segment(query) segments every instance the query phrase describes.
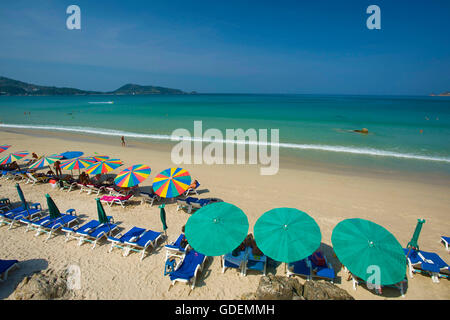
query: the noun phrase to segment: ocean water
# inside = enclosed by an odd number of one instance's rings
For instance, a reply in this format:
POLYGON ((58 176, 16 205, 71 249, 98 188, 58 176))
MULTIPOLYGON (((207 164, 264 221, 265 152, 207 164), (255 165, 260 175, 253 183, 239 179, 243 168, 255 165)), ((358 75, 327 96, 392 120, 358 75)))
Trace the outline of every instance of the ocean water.
POLYGON ((432 171, 450 173, 450 97, 364 96, 296 95, 218 95, 123 96, 107 96, 0 97, 0 127, 60 130, 86 134, 120 136, 142 140, 169 141, 172 131, 179 128, 187 129, 193 134, 195 120, 202 120, 203 130, 214 128, 222 130, 225 139, 225 129, 279 129, 280 153, 313 161, 330 162, 341 165, 371 167, 392 170, 432 171), (367 128, 370 134, 364 135, 352 132, 353 129, 367 128))

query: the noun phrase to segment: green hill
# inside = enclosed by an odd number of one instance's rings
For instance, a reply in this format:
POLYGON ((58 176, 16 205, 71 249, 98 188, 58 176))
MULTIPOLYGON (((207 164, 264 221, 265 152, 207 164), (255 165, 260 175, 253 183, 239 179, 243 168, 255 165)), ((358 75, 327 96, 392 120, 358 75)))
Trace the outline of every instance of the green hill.
POLYGON ((31 84, 0 76, 0 95, 18 96, 58 95, 96 95, 101 94, 124 95, 162 94, 187 94, 186 92, 176 89, 154 86, 143 86, 135 84, 127 84, 116 90, 110 92, 88 91, 73 88, 46 86, 31 84))

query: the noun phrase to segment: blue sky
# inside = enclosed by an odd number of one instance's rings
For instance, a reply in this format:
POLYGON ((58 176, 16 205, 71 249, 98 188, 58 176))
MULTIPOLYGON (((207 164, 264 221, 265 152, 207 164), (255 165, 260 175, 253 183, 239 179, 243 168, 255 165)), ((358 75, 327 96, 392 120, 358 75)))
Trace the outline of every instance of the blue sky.
POLYGON ((419 95, 450 90, 450 44, 448 33, 450 29, 450 1, 366 1, 362 0, 330 1, 151 1, 81 1, 77 0, 65 1, 48 0, 30 1, 15 0, 3 3, 0 12, 0 75, 38 84, 75 87, 92 90, 113 90, 126 83, 164 86, 207 93, 394 94, 419 95), (81 30, 67 30, 66 25, 66 7, 76 3, 81 9, 81 30), (366 7, 376 3, 381 9, 381 30, 369 30, 366 26, 366 7))

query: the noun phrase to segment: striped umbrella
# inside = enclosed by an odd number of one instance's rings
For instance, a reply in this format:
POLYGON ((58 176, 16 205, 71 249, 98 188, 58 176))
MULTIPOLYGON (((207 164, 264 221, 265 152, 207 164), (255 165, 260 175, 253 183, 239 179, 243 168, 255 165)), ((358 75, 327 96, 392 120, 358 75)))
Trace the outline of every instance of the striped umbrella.
POLYGON ((84 159, 96 162, 104 161, 109 159, 109 156, 103 155, 99 155, 97 156, 88 157, 84 158, 84 159))
POLYGON ((65 161, 60 165, 61 169, 70 170, 78 169, 78 170, 89 167, 91 165, 96 162, 89 160, 88 160, 80 158, 78 158, 74 159, 65 161))
POLYGON ((1 159, 0 160, 0 165, 11 163, 18 160, 22 159, 24 157, 29 154, 29 152, 23 151, 21 152, 12 153, 7 156, 6 156, 1 159))
POLYGON ((53 156, 44 157, 36 161, 36 162, 29 166, 30 169, 39 169, 49 166, 58 160, 59 160, 63 157, 59 155, 51 155, 53 156))
POLYGON ((191 177, 188 171, 184 169, 180 168, 170 168, 163 171, 156 176, 153 182, 153 189, 155 193, 164 198, 170 198, 177 197, 188 189, 191 182, 191 177))
POLYGON ((148 166, 139 164, 128 168, 124 170, 116 176, 114 181, 117 186, 122 187, 132 187, 139 184, 147 178, 148 178, 151 172, 151 168, 148 166))
POLYGON ((119 167, 123 164, 121 160, 117 159, 109 159, 107 160, 101 161, 90 165, 86 170, 86 173, 95 175, 98 174, 103 174, 108 173, 108 172, 118 168, 119 167))
POLYGON ((12 146, 10 145, 0 145, 0 153, 6 150, 12 146))

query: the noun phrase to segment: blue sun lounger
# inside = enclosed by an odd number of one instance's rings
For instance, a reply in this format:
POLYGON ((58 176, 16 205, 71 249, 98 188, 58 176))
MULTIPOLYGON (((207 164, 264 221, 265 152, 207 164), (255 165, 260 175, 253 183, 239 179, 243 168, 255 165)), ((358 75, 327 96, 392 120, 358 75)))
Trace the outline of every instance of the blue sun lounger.
POLYGON ((78 224, 78 218, 74 209, 68 209, 66 213, 55 219, 50 220, 48 223, 44 222, 40 224, 31 224, 32 228, 37 229, 35 236, 39 236, 42 233, 48 233, 47 237, 44 241, 49 240, 53 233, 58 230, 64 227, 68 227, 72 224, 78 224))
POLYGON ((93 243, 92 250, 96 247, 97 242, 103 238, 107 238, 107 237, 112 235, 116 231, 118 226, 113 223, 109 222, 107 223, 101 224, 94 228, 89 230, 75 231, 78 239, 78 246, 81 246, 84 242, 88 242, 93 243))
MULTIPOLYGON (((111 242, 111 246, 109 250, 110 253, 114 248, 116 248, 124 249, 128 246, 125 246, 125 242, 130 241, 128 242, 133 242, 138 240, 141 235, 146 231, 146 229, 137 227, 134 227, 128 231, 124 234, 119 233, 115 237, 109 236, 108 235, 107 240, 111 242)), ((125 251, 125 249, 123 255, 126 256, 125 251)))
POLYGON ((336 274, 331 264, 327 260, 325 255, 321 254, 321 258, 322 256, 324 260, 324 265, 318 265, 314 260, 312 255, 308 257, 308 262, 311 268, 311 278, 315 278, 327 280, 331 281, 331 283, 333 283, 336 276, 336 274))
POLYGON ((246 264, 247 256, 247 250, 238 250, 238 249, 230 253, 226 254, 221 257, 222 267, 222 273, 224 273, 227 268, 231 268, 238 269, 240 273, 241 277, 242 276, 244 275, 243 270, 245 262, 246 264), (232 254, 234 253, 235 255, 232 254))
POLYGON ((162 239, 162 232, 157 232, 150 230, 148 230, 140 236, 136 241, 126 241, 123 243, 127 246, 123 249, 125 250, 125 255, 128 255, 130 251, 134 251, 142 254, 140 260, 142 261, 148 248, 155 248, 159 240, 162 239))
MULTIPOLYGON (((96 228, 101 224, 98 220, 92 220, 76 228, 65 227, 61 228, 61 232, 62 231, 66 234, 65 237, 65 242, 67 242, 72 238, 76 239, 80 238, 76 235, 76 232, 87 232, 96 228)), ((113 222, 113 217, 109 216, 107 217, 110 222, 113 222)))
POLYGON ((181 233, 177 240, 169 244, 165 245, 166 253, 166 260, 170 258, 171 257, 176 257, 183 258, 190 246, 188 244, 184 247, 182 247, 181 243, 185 236, 184 233, 181 233))
POLYGON ((4 224, 9 224, 9 229, 11 229, 15 222, 21 221, 23 219, 31 219, 29 220, 37 219, 37 217, 41 215, 42 211, 40 203, 35 203, 30 205, 28 210, 23 206, 10 210, 6 212, 0 213, 0 226, 4 224))
POLYGON ((171 282, 168 290, 177 282, 191 283, 191 289, 195 288, 196 281, 199 271, 200 273, 206 260, 206 256, 192 249, 188 251, 184 258, 175 268, 169 275, 171 282))
POLYGON ((267 256, 263 255, 259 256, 253 254, 252 249, 251 247, 247 247, 246 259, 243 266, 243 275, 245 276, 247 272, 247 270, 256 270, 262 272, 265 277, 266 274, 267 260, 267 256))
POLYGON ((1 198, 0 201, 0 212, 7 211, 11 210, 10 209, 11 203, 10 204, 10 199, 8 198, 1 198))
POLYGON ((420 273, 428 275, 431 275, 432 280, 434 283, 438 283, 440 278, 448 278, 450 274, 449 266, 438 254, 430 252, 426 252, 421 250, 415 250, 407 248, 404 251, 407 257, 409 273, 412 279, 414 273, 420 273))
POLYGON ((5 281, 7 278, 9 270, 10 271, 15 268, 17 268, 19 267, 18 262, 18 260, 0 260, 0 282, 5 281))
POLYGON ((306 258, 295 262, 289 263, 288 262, 286 274, 289 278, 290 277, 294 275, 298 275, 304 277, 308 280, 311 280, 311 276, 312 272, 311 269, 311 265, 309 264, 307 259, 306 258))
MULTIPOLYGON (((74 215, 75 211, 75 209, 68 209, 65 214, 61 214, 61 217, 55 218, 51 218, 49 214, 43 217, 39 216, 40 217, 24 217, 19 219, 20 222, 27 225, 26 232, 30 231, 31 230, 35 230, 48 225, 50 225, 62 217, 66 215, 70 215, 70 216, 74 215)), ((67 219, 74 220, 71 218, 65 218, 67 219)))
POLYGON ((199 209, 206 205, 210 203, 212 201, 209 199, 201 199, 193 197, 188 197, 185 199, 177 199, 177 212, 180 208, 183 209, 187 209, 187 213, 191 213, 193 209, 199 209))

